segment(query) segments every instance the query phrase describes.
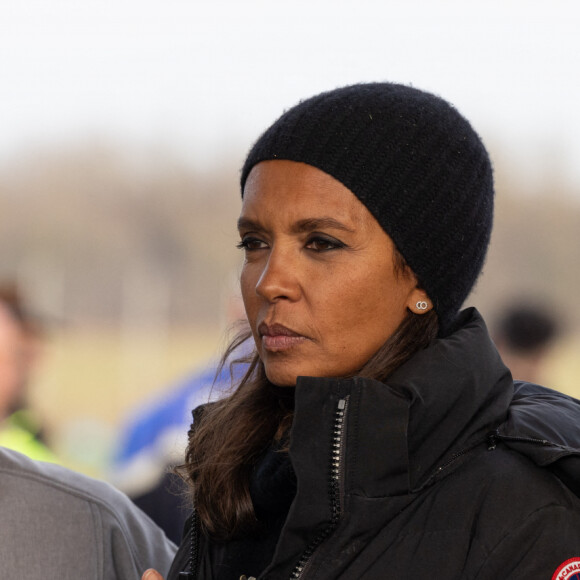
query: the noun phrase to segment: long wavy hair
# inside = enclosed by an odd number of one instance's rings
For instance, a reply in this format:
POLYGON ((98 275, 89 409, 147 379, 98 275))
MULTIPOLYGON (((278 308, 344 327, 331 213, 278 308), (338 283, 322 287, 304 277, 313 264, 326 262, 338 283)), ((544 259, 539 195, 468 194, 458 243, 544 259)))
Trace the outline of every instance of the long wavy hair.
MULTIPOLYGON (((189 433, 189 440, 184 464, 177 470, 191 486, 194 504, 204 532, 217 540, 226 540, 253 529, 258 525, 249 490, 250 477, 259 457, 274 441, 282 439, 288 432, 292 422, 293 410, 285 401, 274 393, 266 376, 264 365, 254 348, 251 353, 230 363, 231 376, 235 364, 247 364, 247 370, 238 384, 233 386, 229 395, 204 407, 189 433)), ((427 347, 438 334, 438 318, 432 310, 420 316, 409 311, 397 329, 376 353, 354 375, 383 381, 396 369, 418 351, 427 347)), ((218 374, 242 344, 251 339, 251 332, 247 326, 239 332, 224 353, 218 374)), ((395 251, 395 271, 397 275, 412 275, 402 256, 395 251)))

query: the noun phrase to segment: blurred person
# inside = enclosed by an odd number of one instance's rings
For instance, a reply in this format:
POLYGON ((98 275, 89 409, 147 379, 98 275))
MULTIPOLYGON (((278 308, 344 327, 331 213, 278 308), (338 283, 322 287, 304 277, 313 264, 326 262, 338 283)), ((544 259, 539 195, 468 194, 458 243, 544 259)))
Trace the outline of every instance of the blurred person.
POLYGON ((0 446, 17 450, 35 459, 46 461, 56 461, 56 457, 43 440, 42 433, 33 415, 27 407, 26 398, 30 377, 39 356, 42 332, 38 321, 26 311, 16 286, 12 284, 5 284, 0 287, 0 446))
POLYGON ((515 304, 504 309, 497 322, 494 335, 494 341, 503 360, 515 379, 523 380, 536 383, 541 380, 543 367, 549 352, 560 332, 560 326, 559 322, 552 312, 542 306, 529 304, 515 304))
POLYGON ((104 580, 119 580, 138 579, 143 569, 152 566, 168 569, 176 549, 161 530, 125 496, 109 485, 50 463, 57 460, 44 442, 40 431, 27 407, 26 399, 28 383, 41 348, 42 330, 38 321, 24 308, 22 299, 15 285, 7 284, 0 287, 0 509, 2 516, 0 527, 0 577, 8 580, 25 577, 58 580, 84 578, 104 580))
POLYGON ((144 568, 153 566, 161 570, 168 570, 176 548, 158 527, 125 496, 108 484, 71 471, 58 465, 35 461, 17 452, 0 447, 0 575, 3 580, 15 580, 23 578, 49 580, 138 580, 144 568))
POLYGON ((134 410, 121 429, 117 451, 114 458, 110 479, 114 485, 129 495, 132 500, 160 526, 171 540, 179 542, 189 510, 184 499, 186 488, 181 478, 175 475, 172 469, 182 461, 183 449, 187 442, 187 432, 190 422, 190 409, 208 401, 214 380, 217 388, 229 378, 223 371, 217 379, 215 365, 195 373, 170 388, 165 393, 134 410))
MULTIPOLYGON (((240 381, 245 370, 240 364, 232 369, 233 378, 230 374, 230 369, 221 368, 214 362, 187 376, 176 384, 172 385, 152 400, 140 405, 133 410, 122 426, 118 444, 111 471, 110 481, 125 493, 162 528, 170 539, 178 543, 182 535, 184 523, 189 513, 188 503, 185 499, 187 488, 182 479, 175 474, 173 468, 181 463, 191 417, 190 410, 218 396, 230 386, 232 380, 240 381)), ((225 304, 226 322, 234 326, 244 317, 243 306, 239 293, 228 292, 225 304)))
MULTIPOLYGON (((238 226, 244 259, 240 282, 249 328, 232 343, 223 360, 245 340, 253 345, 248 371, 226 396, 195 410, 182 472, 190 485, 194 509, 167 579, 239 579, 368 580, 433 577, 446 579, 567 578, 580 568, 580 402, 540 386, 513 381, 490 338, 482 318, 475 308, 460 309, 481 271, 489 242, 493 217, 493 177, 488 152, 469 123, 445 100, 414 88, 390 83, 367 83, 337 89, 309 98, 286 111, 258 140, 248 154, 241 175, 242 208, 238 226)), ((159 580, 159 573, 148 569, 142 578, 159 580)))

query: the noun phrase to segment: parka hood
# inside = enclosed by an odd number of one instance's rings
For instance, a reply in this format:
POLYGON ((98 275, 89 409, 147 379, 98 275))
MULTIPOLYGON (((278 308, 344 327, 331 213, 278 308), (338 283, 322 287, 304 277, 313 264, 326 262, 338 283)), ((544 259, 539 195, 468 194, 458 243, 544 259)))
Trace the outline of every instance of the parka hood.
POLYGON ((501 425, 497 432, 498 438, 508 446, 532 460, 536 465, 548 468, 556 474, 576 495, 580 497, 580 401, 564 394, 535 384, 516 381, 513 398, 505 423, 501 425))

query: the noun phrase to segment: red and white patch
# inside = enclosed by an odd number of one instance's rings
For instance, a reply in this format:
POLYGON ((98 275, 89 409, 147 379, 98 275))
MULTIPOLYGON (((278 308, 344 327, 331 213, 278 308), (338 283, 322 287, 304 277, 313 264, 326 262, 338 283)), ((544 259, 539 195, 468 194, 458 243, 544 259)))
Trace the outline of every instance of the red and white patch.
POLYGON ((580 580, 580 557, 576 557, 568 560, 559 566, 552 577, 552 580, 580 580))

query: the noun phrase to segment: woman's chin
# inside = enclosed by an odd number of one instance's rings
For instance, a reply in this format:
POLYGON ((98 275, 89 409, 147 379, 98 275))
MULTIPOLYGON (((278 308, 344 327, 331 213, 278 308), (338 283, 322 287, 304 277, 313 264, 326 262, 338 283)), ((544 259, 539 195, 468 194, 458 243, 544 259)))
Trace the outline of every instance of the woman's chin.
POLYGON ((268 381, 274 385, 282 387, 295 387, 297 382, 298 377, 338 377, 349 376, 354 372, 351 368, 345 369, 344 373, 337 374, 326 368, 319 368, 314 365, 292 365, 270 360, 264 364, 265 373, 268 381))
POLYGON ((271 384, 281 387, 292 387, 296 386, 297 378, 299 376, 296 372, 292 372, 288 370, 278 369, 271 369, 266 367, 265 369, 267 378, 271 384))

